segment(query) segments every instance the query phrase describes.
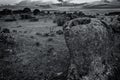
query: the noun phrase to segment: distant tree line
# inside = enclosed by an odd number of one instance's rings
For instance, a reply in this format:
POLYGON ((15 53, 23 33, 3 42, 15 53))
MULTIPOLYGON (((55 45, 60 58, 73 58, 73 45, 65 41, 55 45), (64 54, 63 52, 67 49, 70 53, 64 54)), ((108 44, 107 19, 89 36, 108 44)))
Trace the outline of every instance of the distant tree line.
POLYGON ((22 10, 16 10, 6 9, 2 9, 4 10, 0 11, 0 15, 7 15, 18 14, 27 13, 31 13, 31 9, 29 8, 25 8, 22 10))
MULTIPOLYGON (((4 9, 0 11, 0 15, 7 15, 18 14, 22 14, 27 13, 28 14, 33 13, 34 15, 38 15, 51 14, 51 12, 48 10, 44 10, 34 9, 33 11, 29 8, 25 7, 27 8, 17 10, 5 9, 4 9)), ((73 14, 78 15, 82 16, 80 15, 84 16, 85 14, 84 13, 80 11, 80 12, 75 11, 74 13, 70 13, 70 14, 66 11, 61 12, 59 11, 54 11, 52 12, 53 14, 58 15, 63 14, 64 15, 68 15, 73 14)))
POLYGON ((38 9, 33 10, 33 11, 29 8, 24 8, 23 10, 21 9, 17 10, 5 9, 4 9, 0 11, 0 15, 7 15, 18 14, 22 14, 27 13, 28 14, 33 13, 34 15, 38 15, 42 14, 40 15, 45 14, 50 14, 50 11, 45 11, 43 10, 41 11, 38 9))
POLYGON ((34 17, 38 15, 42 16, 47 15, 55 15, 56 19, 54 22, 61 26, 62 25, 67 21, 80 17, 89 17, 94 18, 97 16, 93 15, 87 15, 81 11, 76 11, 72 12, 66 11, 57 11, 43 10, 36 9, 32 10, 31 9, 26 7, 27 8, 17 10, 5 9, 4 8, 1 12, 0 10, 0 16, 11 15, 16 15, 17 14, 21 17, 19 18, 23 20, 24 19, 33 19, 36 18, 34 17), (36 15, 34 16, 32 15, 36 15))

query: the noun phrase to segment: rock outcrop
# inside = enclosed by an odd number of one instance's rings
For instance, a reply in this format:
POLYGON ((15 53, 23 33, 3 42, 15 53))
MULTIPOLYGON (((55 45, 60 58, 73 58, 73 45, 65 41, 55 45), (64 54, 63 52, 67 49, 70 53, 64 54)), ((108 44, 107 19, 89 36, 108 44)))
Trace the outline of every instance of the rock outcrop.
POLYGON ((64 32, 64 34, 67 46, 69 50, 70 56, 70 66, 68 72, 68 77, 67 75, 68 80, 105 80, 120 80, 120 67, 119 60, 120 62, 120 57, 115 57, 114 54, 114 43, 115 45, 114 36, 111 28, 109 27, 104 23, 99 20, 90 18, 76 18, 78 19, 71 20, 71 21, 66 23, 63 28, 64 32))

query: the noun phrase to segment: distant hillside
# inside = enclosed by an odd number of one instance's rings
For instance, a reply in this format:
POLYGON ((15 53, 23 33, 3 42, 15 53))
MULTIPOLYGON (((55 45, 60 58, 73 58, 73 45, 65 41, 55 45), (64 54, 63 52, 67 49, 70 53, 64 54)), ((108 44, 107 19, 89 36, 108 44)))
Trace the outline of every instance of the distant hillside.
POLYGON ((29 6, 42 5, 51 4, 51 2, 47 2, 37 1, 32 1, 24 0, 15 5, 20 6, 29 6))
POLYGON ((120 2, 102 2, 98 1, 98 2, 89 3, 83 6, 82 7, 82 8, 89 9, 103 9, 106 8, 104 9, 109 8, 120 8, 120 2))
POLYGON ((69 6, 73 7, 78 6, 82 6, 88 3, 82 3, 78 4, 72 3, 63 3, 65 4, 59 3, 55 3, 57 4, 52 4, 52 5, 60 7, 68 7, 66 6, 71 7, 69 6))
POLYGON ((57 3, 49 2, 35 1, 25 0, 23 1, 22 1, 18 3, 15 5, 8 5, 0 6, 0 10, 5 8, 12 9, 22 9, 26 7, 28 7, 32 9, 37 9, 35 8, 42 9, 61 9, 61 8, 66 10, 66 8, 70 8, 73 9, 71 8, 85 9, 109 9, 120 8, 120 0, 119 2, 113 1, 109 2, 111 1, 101 0, 103 1, 97 1, 89 3, 82 3, 78 4, 72 3, 57 3))
POLYGON ((46 2, 36 1, 22 1, 19 3, 15 5, 20 6, 29 6, 27 7, 31 6, 35 6, 44 7, 48 8, 53 6, 56 7, 67 7, 67 6, 69 7, 72 6, 70 7, 75 6, 81 6, 87 3, 76 4, 74 3, 66 3, 68 2, 60 3, 55 3, 48 1, 50 2, 46 2))
POLYGON ((18 6, 31 7, 36 7, 47 8, 51 8, 51 6, 52 2, 47 2, 35 1, 29 1, 25 0, 27 1, 22 1, 15 5, 18 6))

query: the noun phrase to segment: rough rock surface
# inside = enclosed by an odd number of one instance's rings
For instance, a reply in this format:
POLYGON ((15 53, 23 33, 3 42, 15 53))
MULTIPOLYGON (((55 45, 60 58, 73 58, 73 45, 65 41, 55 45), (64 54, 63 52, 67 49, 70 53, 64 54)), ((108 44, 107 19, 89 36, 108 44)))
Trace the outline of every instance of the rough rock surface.
POLYGON ((120 80, 119 60, 120 60, 119 58, 114 57, 114 49, 113 51, 114 45, 114 37, 112 31, 112 29, 108 28, 107 25, 106 25, 99 20, 90 18, 76 18, 78 19, 71 20, 71 21, 66 23, 63 28, 64 32, 64 34, 66 42, 68 48, 70 53, 70 57, 71 61, 70 62, 70 66, 68 74, 68 80, 73 80, 77 79, 82 80, 120 80), (77 75, 79 76, 76 76, 77 75))

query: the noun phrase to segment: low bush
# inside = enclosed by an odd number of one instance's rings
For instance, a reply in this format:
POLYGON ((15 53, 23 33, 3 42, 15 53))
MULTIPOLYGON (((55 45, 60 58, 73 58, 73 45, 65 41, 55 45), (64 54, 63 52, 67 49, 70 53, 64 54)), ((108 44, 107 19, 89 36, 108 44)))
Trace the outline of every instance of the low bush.
POLYGON ((91 19, 89 18, 78 18, 74 19, 70 21, 70 26, 69 24, 70 27, 80 25, 85 25, 90 23, 91 21, 91 19))
POLYGON ((10 54, 13 50, 13 48, 15 44, 14 38, 13 37, 10 33, 9 29, 5 28, 1 30, 0 33, 0 47, 1 45, 0 50, 0 58, 4 58, 5 56, 9 56, 9 52, 10 54))
POLYGON ((58 26, 63 26, 65 23, 64 18, 58 18, 60 19, 56 19, 58 20, 56 21, 58 26))
POLYGON ((16 27, 19 28, 23 26, 19 25, 16 27))
POLYGON ((41 36, 46 37, 54 37, 56 35, 53 33, 45 33, 41 36))
POLYGON ((48 45, 47 52, 49 53, 53 53, 54 49, 55 50, 53 46, 52 45, 48 45))
POLYGON ((34 36, 30 36, 31 39, 34 39, 34 36))
POLYGON ((24 33, 27 33, 27 31, 24 31, 24 33))
POLYGON ((30 18, 30 22, 36 22, 40 20, 36 18, 32 18, 31 20, 30 18))
POLYGON ((57 26, 63 26, 65 24, 66 20, 65 16, 57 16, 53 22, 53 23, 57 23, 57 26))
POLYGON ((44 32, 43 37, 48 37, 49 35, 49 33, 45 33, 44 32))
POLYGON ((6 19, 3 21, 8 22, 16 21, 16 19, 6 19))
POLYGON ((38 47, 41 45, 39 44, 41 43, 37 42, 34 44, 38 47))
POLYGON ((107 16, 111 16, 120 15, 120 12, 111 12, 104 14, 107 16))
POLYGON ((17 30, 13 30, 14 33, 17 33, 17 30))
POLYGON ((2 31, 2 33, 10 33, 10 30, 6 28, 5 27, 2 31))
POLYGON ((58 30, 57 32, 56 30, 56 34, 61 35, 63 34, 63 31, 62 30, 58 30))
POLYGON ((48 38, 47 42, 48 41, 49 42, 53 41, 53 38, 48 38))
POLYGON ((36 32, 36 35, 41 36, 42 36, 42 33, 36 32))

